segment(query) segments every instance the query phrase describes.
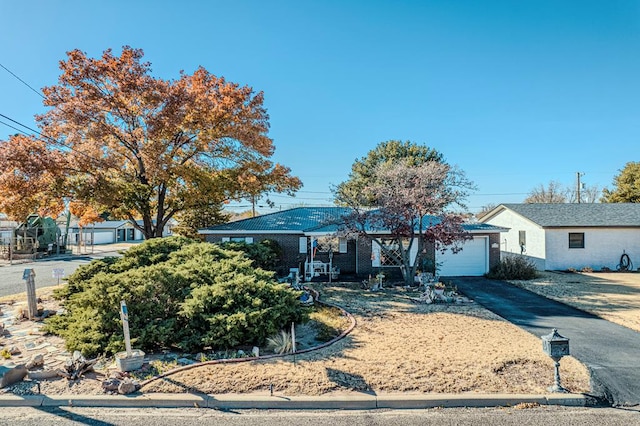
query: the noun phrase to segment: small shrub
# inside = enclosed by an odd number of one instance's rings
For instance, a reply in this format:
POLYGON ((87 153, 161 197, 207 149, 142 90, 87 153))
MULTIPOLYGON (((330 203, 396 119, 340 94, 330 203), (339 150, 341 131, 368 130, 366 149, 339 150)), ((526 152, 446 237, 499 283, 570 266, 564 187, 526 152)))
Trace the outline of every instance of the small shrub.
POLYGON ((293 343, 292 339, 291 334, 283 330, 279 333, 267 339, 267 347, 272 350, 276 353, 280 354, 287 353, 291 352, 293 348, 293 343))
POLYGON ((534 264, 532 262, 521 256, 509 256, 501 260, 499 264, 495 266, 486 274, 487 278, 503 280, 528 280, 536 278, 538 274, 534 264))

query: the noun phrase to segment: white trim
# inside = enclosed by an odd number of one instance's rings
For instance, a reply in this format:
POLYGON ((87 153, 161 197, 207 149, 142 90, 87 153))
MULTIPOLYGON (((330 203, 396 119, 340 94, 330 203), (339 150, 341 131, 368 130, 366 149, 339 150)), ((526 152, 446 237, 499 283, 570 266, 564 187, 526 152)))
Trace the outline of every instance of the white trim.
POLYGON ((371 257, 372 267, 380 267, 381 265, 381 247, 380 243, 376 240, 372 240, 371 243, 372 244, 371 249, 371 257))
MULTIPOLYGON (((338 231, 330 232, 308 232, 297 230, 281 230, 277 231, 273 230, 208 230, 199 230, 198 233, 202 235, 264 235, 275 234, 298 235, 303 235, 311 237, 326 236, 336 235, 338 231)), ((483 234, 508 232, 510 228, 500 227, 496 227, 495 229, 475 230, 464 231, 472 234, 483 234)), ((377 231, 373 232, 368 232, 369 235, 375 235, 390 236, 389 231, 377 231)))
POLYGON ((198 233, 202 235, 263 235, 276 234, 299 235, 304 235, 303 231, 295 230, 276 231, 258 230, 199 230, 198 233))
POLYGON ((347 253, 348 251, 348 241, 346 237, 340 237, 338 238, 339 242, 339 248, 338 252, 341 253, 347 253))
POLYGON ((412 267, 415 263, 417 256, 418 252, 419 238, 415 237, 417 238, 413 238, 410 251, 409 254, 410 264, 412 267))

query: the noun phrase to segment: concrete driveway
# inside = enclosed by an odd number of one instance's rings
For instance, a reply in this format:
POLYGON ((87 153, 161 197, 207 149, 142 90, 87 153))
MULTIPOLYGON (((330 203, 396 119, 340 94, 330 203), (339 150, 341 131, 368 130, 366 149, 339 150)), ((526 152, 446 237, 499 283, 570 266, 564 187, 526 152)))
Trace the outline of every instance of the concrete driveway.
POLYGON ((451 279, 461 292, 500 316, 537 336, 549 334, 553 328, 557 328, 560 334, 570 339, 570 351, 573 356, 585 364, 590 371, 594 395, 606 399, 614 405, 623 406, 640 405, 640 333, 605 320, 593 315, 501 281, 487 279, 479 277, 457 277, 451 279))

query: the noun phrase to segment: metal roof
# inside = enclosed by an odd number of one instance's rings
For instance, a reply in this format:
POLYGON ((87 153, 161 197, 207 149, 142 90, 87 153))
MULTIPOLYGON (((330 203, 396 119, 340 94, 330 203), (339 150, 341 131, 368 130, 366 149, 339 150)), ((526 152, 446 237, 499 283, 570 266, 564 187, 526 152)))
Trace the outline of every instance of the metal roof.
MULTIPOLYGON (((312 234, 329 234, 337 232, 343 222, 342 217, 350 213, 351 209, 343 207, 300 207, 223 224, 199 230, 199 234, 229 234, 233 233, 262 234, 281 234, 285 233, 312 234)), ((481 223, 469 223, 462 226, 469 232, 499 232, 507 230, 493 225, 481 223)))
POLYGON ((238 231, 268 233, 301 233, 322 227, 335 227, 336 230, 341 217, 349 212, 349 209, 340 207, 299 207, 258 216, 202 229, 199 233, 222 233, 225 231, 238 231))
POLYGON ((543 227, 640 227, 640 203, 635 203, 534 203, 530 204, 503 204, 499 206, 492 212, 486 215, 483 220, 487 220, 500 212, 502 208, 507 208, 543 227))

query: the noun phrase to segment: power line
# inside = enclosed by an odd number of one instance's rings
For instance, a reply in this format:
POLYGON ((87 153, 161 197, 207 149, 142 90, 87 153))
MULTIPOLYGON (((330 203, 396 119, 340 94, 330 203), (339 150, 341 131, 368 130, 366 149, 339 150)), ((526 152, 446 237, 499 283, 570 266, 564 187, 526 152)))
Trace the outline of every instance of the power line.
POLYGON ((30 85, 14 73, 7 68, 2 64, 0 62, 0 67, 1 67, 18 80, 30 89, 35 93, 44 99, 45 98, 43 94, 39 91, 35 89, 30 85))
MULTIPOLYGON (((0 117, 2 117, 8 120, 37 134, 43 137, 45 137, 50 138, 48 137, 43 135, 38 131, 33 129, 28 126, 21 123, 5 115, 0 113, 0 117)), ((25 134, 27 133, 19 129, 19 131, 20 131, 25 134)), ((15 129, 15 127, 8 125, 6 126, 11 127, 15 129)), ((3 123, 3 124, 7 125, 4 123, 3 123)))
MULTIPOLYGON (((45 138, 51 143, 65 148, 75 152, 93 160, 95 158, 90 155, 76 149, 71 146, 65 144, 49 136, 44 135, 40 132, 9 117, 1 113, 0 112, 0 117, 4 118, 18 125, 23 127, 40 136, 39 140, 46 142, 43 138, 45 138)), ((0 121, 0 123, 5 125, 18 131, 26 135, 28 135, 26 132, 13 126, 0 121)))
POLYGON ((16 127, 6 123, 2 121, 0 121, 0 124, 2 124, 19 132, 23 134, 28 135, 26 132, 16 127))

